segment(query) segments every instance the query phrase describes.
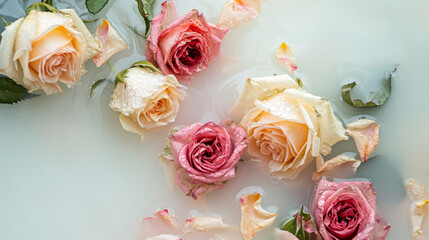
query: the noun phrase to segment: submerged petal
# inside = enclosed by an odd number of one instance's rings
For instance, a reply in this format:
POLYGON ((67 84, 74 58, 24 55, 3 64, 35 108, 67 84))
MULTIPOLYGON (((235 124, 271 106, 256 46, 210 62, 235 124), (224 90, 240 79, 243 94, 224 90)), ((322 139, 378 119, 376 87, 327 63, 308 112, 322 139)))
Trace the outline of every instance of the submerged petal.
POLYGON ((260 15, 261 11, 261 6, 265 0, 231 0, 224 5, 217 24, 218 26, 228 28, 235 28, 240 26, 241 24, 256 18, 260 15))
POLYGON ((258 193, 254 194, 247 194, 243 195, 240 199, 240 203, 242 212, 241 223, 241 231, 246 240, 252 239, 256 233, 270 226, 274 221, 278 214, 270 212, 266 210, 261 207, 261 195, 258 193))
POLYGON ((322 165, 320 169, 313 173, 313 181, 317 181, 321 179, 324 175, 339 167, 344 164, 350 163, 354 163, 352 165, 353 172, 356 173, 357 169, 360 165, 361 161, 355 159, 342 154, 341 154, 327 161, 322 165))
POLYGON ((167 209, 159 211, 154 215, 150 217, 143 219, 142 226, 142 231, 141 231, 143 240, 144 239, 158 240, 165 239, 165 240, 176 239, 171 237, 171 235, 175 236, 179 236, 181 234, 181 230, 178 225, 174 216, 171 215, 167 209), (168 236, 169 238, 165 237, 168 236), (164 238, 161 237, 164 236, 164 238))
POLYGON ((347 129, 349 130, 351 135, 354 139, 359 153, 362 161, 365 162, 367 161, 370 154, 372 153, 379 142, 379 131, 380 125, 376 122, 372 120, 366 119, 360 119, 347 125, 347 129))

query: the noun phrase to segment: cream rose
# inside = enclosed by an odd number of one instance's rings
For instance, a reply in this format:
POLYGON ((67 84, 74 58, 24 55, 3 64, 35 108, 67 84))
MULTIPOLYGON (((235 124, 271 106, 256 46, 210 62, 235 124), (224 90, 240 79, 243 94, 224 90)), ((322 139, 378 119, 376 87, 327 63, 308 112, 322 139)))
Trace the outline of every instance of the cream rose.
POLYGON ((165 125, 174 121, 179 109, 179 104, 184 98, 183 86, 179 84, 175 76, 171 75, 164 76, 161 72, 150 63, 146 61, 142 61, 134 64, 130 68, 119 73, 117 79, 118 82, 112 95, 110 106, 113 110, 120 112, 120 121, 124 129, 128 131, 140 134, 143 138, 144 129, 149 129, 165 125))
POLYGON ((248 138, 248 150, 249 154, 262 160, 269 162, 270 173, 275 176, 291 179, 296 178, 303 169, 316 157, 330 153, 332 145, 341 140, 347 140, 346 132, 341 123, 334 114, 329 101, 313 95, 302 90, 294 80, 287 75, 281 75, 259 78, 253 78, 247 80, 243 91, 234 107, 233 112, 237 118, 242 118, 240 125, 246 129, 248 138))
POLYGON ((74 85, 79 81, 81 76, 86 72, 84 65, 87 60, 94 57, 98 60, 99 66, 103 63, 112 55, 118 51, 126 48, 126 44, 112 27, 107 31, 103 31, 104 42, 97 38, 97 40, 93 37, 83 22, 77 15, 74 10, 66 9, 55 12, 40 12, 33 10, 24 18, 19 19, 6 28, 2 35, 2 40, 0 46, 0 73, 5 74, 19 84, 25 87, 31 92, 41 89, 47 94, 62 92, 59 83, 61 82, 70 87, 74 85), (114 46, 110 42, 120 43, 114 46), (112 38, 117 41, 110 40, 112 38))

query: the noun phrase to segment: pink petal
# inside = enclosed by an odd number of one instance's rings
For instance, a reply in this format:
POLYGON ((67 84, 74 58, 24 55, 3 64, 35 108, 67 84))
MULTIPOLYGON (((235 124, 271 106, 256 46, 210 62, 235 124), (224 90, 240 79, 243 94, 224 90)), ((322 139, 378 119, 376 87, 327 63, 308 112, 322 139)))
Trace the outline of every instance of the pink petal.
POLYGON ((103 19, 103 21, 98 27, 95 34, 94 38, 101 43, 101 53, 93 57, 93 59, 97 67, 99 67, 105 63, 109 58, 118 52, 123 50, 127 48, 126 44, 119 34, 108 21, 103 19))
POLYGON ((372 153, 379 142, 379 131, 380 125, 376 122, 372 120, 366 119, 360 119, 347 125, 347 129, 350 131, 351 135, 354 139, 359 153, 361 158, 362 162, 366 162, 370 154, 372 153))
POLYGON ((277 48, 275 55, 277 59, 290 73, 294 74, 294 73, 297 69, 297 65, 295 51, 289 46, 284 42, 277 48))

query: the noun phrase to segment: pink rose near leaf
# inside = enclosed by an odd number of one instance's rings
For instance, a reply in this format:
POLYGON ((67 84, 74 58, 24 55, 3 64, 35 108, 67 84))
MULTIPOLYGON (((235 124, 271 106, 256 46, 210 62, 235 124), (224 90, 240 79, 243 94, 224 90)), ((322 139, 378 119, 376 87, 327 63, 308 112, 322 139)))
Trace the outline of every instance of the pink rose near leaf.
POLYGON ((241 157, 243 151, 247 146, 246 134, 243 128, 228 120, 218 125, 211 122, 205 124, 197 123, 192 124, 178 131, 171 135, 164 151, 160 158, 166 170, 166 176, 174 176, 174 180, 184 193, 196 199, 202 194, 212 190, 222 188, 225 182, 235 177, 235 169, 237 164, 241 157))
POLYGON ((341 239, 362 240, 370 239, 373 240, 384 240, 390 228, 388 224, 376 211, 376 194, 370 182, 361 181, 355 182, 343 182, 337 183, 322 179, 318 184, 315 192, 312 207, 312 212, 320 234, 324 240, 337 240, 341 239))
POLYGON ((191 79, 191 75, 207 68, 209 61, 219 54, 222 40, 225 35, 229 30, 217 27, 213 24, 207 22, 203 15, 194 9, 181 18, 178 17, 174 1, 167 1, 162 4, 162 10, 160 14, 153 18, 152 23, 151 32, 147 40, 146 54, 147 60, 158 66, 164 74, 173 74, 181 80, 187 80, 191 79))

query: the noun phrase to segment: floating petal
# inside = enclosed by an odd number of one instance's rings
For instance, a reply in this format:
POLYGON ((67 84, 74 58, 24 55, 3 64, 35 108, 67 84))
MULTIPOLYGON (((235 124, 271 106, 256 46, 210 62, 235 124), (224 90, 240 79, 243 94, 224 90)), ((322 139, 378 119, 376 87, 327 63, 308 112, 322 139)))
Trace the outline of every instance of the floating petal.
POLYGON ((361 161, 355 159, 342 154, 341 154, 328 161, 325 162, 322 167, 315 172, 313 174, 313 181, 317 181, 321 179, 324 175, 330 172, 340 166, 344 164, 350 163, 354 163, 352 165, 353 172, 356 173, 357 169, 360 165, 361 161))
POLYGON ((376 122, 372 120, 366 119, 360 119, 347 125, 347 129, 349 130, 351 135, 354 139, 359 153, 362 161, 365 162, 367 161, 370 154, 372 153, 379 142, 379 131, 380 125, 376 122))
POLYGON ((101 53, 92 58, 98 68, 105 63, 109 58, 118 52, 123 50, 127 48, 127 44, 125 42, 119 34, 108 21, 103 19, 103 21, 98 27, 95 34, 95 39, 101 43, 101 53))
POLYGON ((289 46, 284 42, 276 49, 275 55, 277 59, 290 73, 294 74, 294 73, 297 69, 297 67, 295 51, 289 46))

